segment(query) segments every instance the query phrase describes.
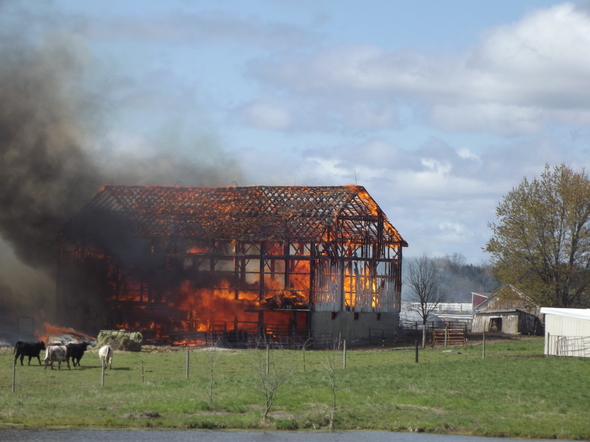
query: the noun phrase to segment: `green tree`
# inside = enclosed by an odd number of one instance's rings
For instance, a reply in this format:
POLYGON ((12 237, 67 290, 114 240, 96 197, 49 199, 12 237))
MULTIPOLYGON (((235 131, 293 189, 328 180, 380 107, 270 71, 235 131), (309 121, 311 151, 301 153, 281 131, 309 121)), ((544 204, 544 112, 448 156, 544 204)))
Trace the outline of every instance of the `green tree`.
POLYGON ((540 177, 529 182, 526 178, 506 195, 496 209, 497 223, 489 223, 493 235, 484 248, 492 256, 492 263, 496 276, 501 282, 512 284, 541 306, 562 307, 575 307, 588 306, 590 299, 588 288, 590 281, 590 181, 584 171, 578 173, 563 164, 552 168, 547 165, 540 177))

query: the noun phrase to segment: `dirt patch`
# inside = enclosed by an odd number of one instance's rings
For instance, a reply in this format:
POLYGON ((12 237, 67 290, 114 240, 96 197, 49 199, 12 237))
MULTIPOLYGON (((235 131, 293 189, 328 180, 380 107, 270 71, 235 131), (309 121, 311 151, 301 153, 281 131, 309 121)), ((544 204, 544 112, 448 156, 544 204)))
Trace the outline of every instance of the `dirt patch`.
POLYGON ((274 419, 279 419, 286 420, 299 419, 300 417, 301 416, 291 413, 290 413, 283 411, 277 411, 273 412, 270 412, 268 416, 274 419))
POLYGON ((150 419, 163 417, 156 411, 146 411, 148 412, 143 412, 136 415, 129 413, 124 414, 119 417, 122 419, 144 418, 150 419))
POLYGON ((186 352, 188 348, 192 352, 218 352, 229 353, 236 351, 233 349, 217 347, 196 347, 174 346, 143 345, 141 351, 145 353, 161 353, 182 352, 186 352))

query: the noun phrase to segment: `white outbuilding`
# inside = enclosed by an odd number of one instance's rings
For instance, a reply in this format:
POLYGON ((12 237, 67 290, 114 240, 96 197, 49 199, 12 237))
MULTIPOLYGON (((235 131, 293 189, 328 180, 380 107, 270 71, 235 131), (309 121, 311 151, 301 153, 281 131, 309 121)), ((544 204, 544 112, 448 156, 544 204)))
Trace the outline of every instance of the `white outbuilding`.
POLYGON ((556 308, 542 307, 540 313, 545 316, 545 336, 544 355, 563 356, 590 357, 590 309, 560 308, 556 308))

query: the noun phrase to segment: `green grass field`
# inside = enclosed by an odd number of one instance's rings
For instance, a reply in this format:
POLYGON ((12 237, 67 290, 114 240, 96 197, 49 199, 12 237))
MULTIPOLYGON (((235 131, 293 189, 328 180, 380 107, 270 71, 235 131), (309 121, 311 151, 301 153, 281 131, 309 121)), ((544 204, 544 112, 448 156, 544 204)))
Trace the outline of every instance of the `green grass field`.
POLYGON ((345 370, 342 352, 278 350, 270 351, 270 370, 266 376, 266 352, 262 350, 231 350, 207 351, 192 349, 189 354, 189 375, 187 380, 186 350, 146 349, 140 353, 116 352, 112 370, 106 370, 103 388, 99 361, 95 349, 86 353, 79 368, 53 370, 41 368, 36 360, 30 366, 17 364, 13 391, 13 354, 6 348, 0 355, 0 427, 89 428, 201 428, 303 430, 326 429, 332 424, 338 430, 359 429, 427 432, 532 438, 590 439, 590 360, 579 358, 542 358, 542 337, 488 344, 483 359, 481 345, 420 350, 418 364, 413 349, 376 348, 347 350, 345 370), (260 387, 261 376, 271 383, 286 375, 286 381, 278 388, 268 418, 264 421, 265 390, 260 387))

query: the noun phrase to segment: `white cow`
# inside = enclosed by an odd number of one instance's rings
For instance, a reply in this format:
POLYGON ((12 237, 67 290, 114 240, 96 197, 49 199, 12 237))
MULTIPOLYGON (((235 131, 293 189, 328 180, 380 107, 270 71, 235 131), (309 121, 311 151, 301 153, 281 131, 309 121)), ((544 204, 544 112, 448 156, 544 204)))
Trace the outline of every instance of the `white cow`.
POLYGON ((112 360, 114 352, 111 346, 107 345, 103 345, 99 350, 98 354, 102 365, 105 369, 108 365, 110 370, 111 368, 112 370, 112 360))
POLYGON ((66 362, 69 370, 70 368, 69 360, 67 353, 67 347, 62 345, 54 345, 50 346, 47 346, 44 361, 46 370, 48 364, 53 371, 53 362, 58 361, 58 370, 61 370, 61 362, 66 362))

